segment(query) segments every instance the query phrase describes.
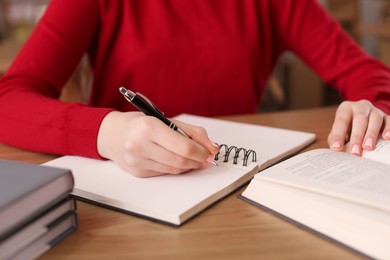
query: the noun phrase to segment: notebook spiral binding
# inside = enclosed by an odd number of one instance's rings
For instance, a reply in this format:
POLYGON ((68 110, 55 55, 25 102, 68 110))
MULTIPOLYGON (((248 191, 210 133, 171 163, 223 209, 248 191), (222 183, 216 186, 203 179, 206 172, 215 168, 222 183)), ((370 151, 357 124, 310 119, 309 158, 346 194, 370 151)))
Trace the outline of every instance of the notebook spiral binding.
POLYGON ((221 144, 217 146, 221 147, 220 148, 220 150, 215 156, 215 158, 216 162, 219 158, 219 154, 220 156, 223 149, 225 152, 223 156, 224 157, 223 162, 227 162, 229 161, 229 157, 232 153, 233 155, 233 164, 238 164, 238 160, 241 153, 243 160, 243 166, 247 166, 250 155, 252 155, 252 162, 256 162, 257 160, 257 156, 255 151, 250 149, 248 150, 244 148, 240 148, 235 146, 229 146, 225 144, 221 144))

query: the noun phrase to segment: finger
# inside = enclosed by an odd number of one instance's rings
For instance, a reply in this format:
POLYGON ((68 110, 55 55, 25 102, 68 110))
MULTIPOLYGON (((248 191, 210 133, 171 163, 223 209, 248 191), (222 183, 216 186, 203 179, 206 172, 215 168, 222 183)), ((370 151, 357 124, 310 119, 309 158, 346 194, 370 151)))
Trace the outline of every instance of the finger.
POLYGON ((214 155, 218 152, 220 148, 219 147, 216 143, 209 139, 208 135, 206 131, 203 127, 195 126, 184 123, 177 120, 174 120, 175 124, 176 124, 184 131, 190 136, 190 138, 202 146, 207 150, 208 150, 210 154, 214 155))
MULTIPOLYGON (((187 158, 180 153, 180 147, 183 146, 182 143, 194 143, 191 139, 187 138, 172 130, 159 120, 152 117, 144 117, 128 131, 128 136, 124 144, 122 156, 125 159, 118 159, 122 160, 122 164, 133 165, 133 167, 147 169, 148 165, 139 165, 139 160, 147 158, 154 162, 168 166, 169 172, 164 168, 159 171, 167 173, 174 173, 186 171, 190 169, 202 167, 201 166, 205 163, 206 159, 199 162, 191 158, 187 158)), ((207 158, 207 152, 203 149, 205 154, 205 158, 207 158)))
POLYGON ((156 143, 150 147, 147 155, 143 156, 148 157, 152 160, 158 163, 163 164, 172 169, 165 173, 175 174, 179 172, 187 171, 191 169, 195 169, 201 167, 204 163, 187 158, 168 150, 156 143))
POLYGON ((356 155, 361 155, 362 151, 362 145, 365 134, 367 130, 368 123, 368 119, 370 114, 370 109, 367 109, 367 107, 358 106, 354 109, 353 113, 353 117, 351 133, 350 138, 350 144, 351 144, 349 152, 356 155))
POLYGON ((384 126, 382 135, 383 139, 388 140, 390 140, 390 117, 389 115, 385 115, 384 118, 384 126))
POLYGON ((364 150, 373 150, 377 141, 378 136, 384 122, 384 114, 381 110, 377 109, 373 109, 370 114, 369 116, 369 120, 362 147, 363 147, 364 150))
POLYGON ((204 164, 208 159, 210 153, 203 146, 189 138, 185 137, 177 132, 164 125, 161 121, 158 120, 153 123, 158 131, 155 131, 152 137, 152 141, 167 150, 179 156, 204 164))
POLYGON ((165 174, 179 174, 190 170, 191 169, 198 168, 202 166, 202 164, 187 159, 183 159, 183 157, 176 155, 171 152, 164 149, 158 145, 153 143, 147 143, 148 149, 149 150, 139 149, 137 153, 133 153, 125 154, 122 161, 118 163, 124 169, 134 175, 140 177, 146 177, 157 176, 165 174), (179 161, 182 160, 182 163, 176 163, 179 161))
POLYGON ((345 142, 348 138, 350 130, 350 126, 352 121, 353 115, 351 106, 349 102, 344 102, 339 105, 335 115, 335 119, 330 133, 328 137, 328 141, 329 147, 333 150, 340 151, 344 149, 345 142))
POLYGON ((136 158, 132 157, 127 163, 118 164, 121 168, 130 173, 134 176, 138 177, 143 178, 158 176, 169 174, 180 174, 185 172, 189 170, 175 168, 168 165, 151 160, 147 158, 143 157, 136 158), (138 166, 142 165, 142 167, 138 166))

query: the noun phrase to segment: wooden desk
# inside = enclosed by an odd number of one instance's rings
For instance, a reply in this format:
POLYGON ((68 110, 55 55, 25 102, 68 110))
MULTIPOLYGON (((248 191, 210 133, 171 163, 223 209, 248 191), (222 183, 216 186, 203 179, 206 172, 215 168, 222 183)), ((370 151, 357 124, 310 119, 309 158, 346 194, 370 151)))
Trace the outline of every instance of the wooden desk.
MULTIPOLYGON (((42 259, 173 259, 325 259, 360 259, 358 255, 272 215, 235 197, 243 190, 241 189, 179 228, 174 228, 110 210, 84 203, 78 201, 78 208, 80 225, 78 230, 52 249, 42 256, 42 259)), ((230 120, 313 132, 318 135, 317 142, 306 149, 327 147, 326 139, 332 123, 335 108, 323 108, 318 109, 256 115, 225 117, 230 120)), ((28 152, 0 144, 0 157, 22 161, 42 163, 55 157, 28 152)))

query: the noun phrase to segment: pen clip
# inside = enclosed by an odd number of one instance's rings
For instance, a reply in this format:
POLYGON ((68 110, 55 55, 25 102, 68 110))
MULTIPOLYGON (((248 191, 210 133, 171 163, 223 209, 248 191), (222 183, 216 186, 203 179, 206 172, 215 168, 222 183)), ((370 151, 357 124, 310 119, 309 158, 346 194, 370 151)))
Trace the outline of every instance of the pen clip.
POLYGON ((142 94, 137 92, 136 95, 140 96, 140 97, 152 107, 159 113, 162 115, 164 115, 164 113, 158 109, 158 107, 153 104, 152 101, 150 101, 147 97, 142 94))
POLYGON ((153 104, 147 97, 142 94, 137 92, 135 93, 129 90, 124 87, 120 87, 119 89, 120 91, 127 101, 134 104, 134 99, 137 95, 137 98, 142 99, 142 101, 148 105, 158 113, 161 115, 164 115, 164 113, 158 109, 158 107, 153 104))

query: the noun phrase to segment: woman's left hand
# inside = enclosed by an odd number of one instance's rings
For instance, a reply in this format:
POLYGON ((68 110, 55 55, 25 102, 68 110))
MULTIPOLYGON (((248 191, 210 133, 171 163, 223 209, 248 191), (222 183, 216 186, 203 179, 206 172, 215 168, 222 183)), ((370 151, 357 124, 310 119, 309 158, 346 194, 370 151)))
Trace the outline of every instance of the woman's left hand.
POLYGON ((349 101, 345 101, 340 104, 336 112, 335 119, 330 133, 328 137, 328 141, 329 147, 333 150, 340 151, 344 150, 345 143, 349 140, 350 144, 347 152, 357 155, 361 155, 363 150, 374 150, 377 140, 381 135, 384 140, 390 140, 390 116, 374 106, 372 103, 366 100, 354 101, 356 102, 349 101))

